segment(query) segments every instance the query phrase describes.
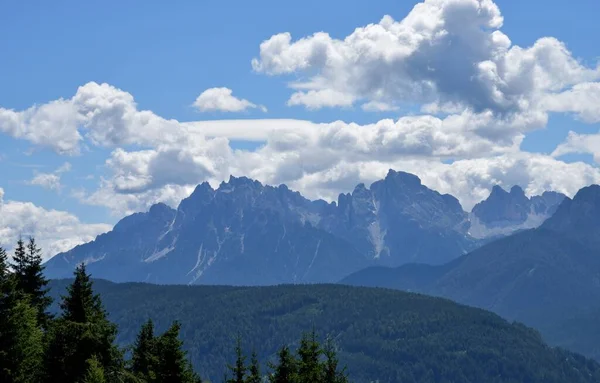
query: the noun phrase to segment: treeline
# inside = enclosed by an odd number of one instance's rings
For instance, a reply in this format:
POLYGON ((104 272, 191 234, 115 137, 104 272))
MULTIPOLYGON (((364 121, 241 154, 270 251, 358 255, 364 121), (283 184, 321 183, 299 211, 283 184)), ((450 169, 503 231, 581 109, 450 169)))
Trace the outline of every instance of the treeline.
MULTIPOLYGON (((180 340, 180 323, 174 322, 168 330, 159 335, 155 334, 153 322, 149 320, 142 326, 133 345, 122 349, 115 344, 117 326, 110 322, 99 295, 94 293, 91 279, 83 263, 74 272, 75 278, 60 301, 60 315, 54 316, 47 311, 53 300, 48 295, 48 280, 44 278, 41 251, 34 239, 30 238, 27 244, 19 239, 11 261, 4 249, 0 247, 0 382, 5 383, 166 383, 199 383, 204 381, 193 369, 180 340)), ((223 378, 223 383, 344 383, 348 381, 344 371, 339 369, 334 344, 328 340, 324 346, 320 345, 313 331, 303 336, 295 353, 285 345, 279 351, 276 362, 268 365, 268 372, 263 375, 255 352, 249 358, 243 354, 240 337, 237 341, 235 362, 223 367, 228 371, 223 378)))

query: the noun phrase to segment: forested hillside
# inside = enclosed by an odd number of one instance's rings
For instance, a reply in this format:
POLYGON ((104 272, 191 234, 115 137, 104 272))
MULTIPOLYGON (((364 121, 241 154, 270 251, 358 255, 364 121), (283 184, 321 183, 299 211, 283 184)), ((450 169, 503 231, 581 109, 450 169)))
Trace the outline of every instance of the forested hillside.
MULTIPOLYGON (((389 290, 331 285, 257 287, 163 286, 136 283, 118 284, 99 280, 94 284, 100 293, 112 320, 119 325, 118 344, 128 344, 133 341, 139 328, 150 317, 159 331, 166 329, 175 318, 181 322, 181 333, 195 369, 217 382, 223 376, 226 363, 234 358, 233 350, 238 334, 243 341, 243 349, 247 354, 254 350, 262 366, 275 359, 282 344, 294 349, 303 333, 314 328, 320 339, 330 338, 334 341, 342 366, 346 366, 350 378, 357 382, 474 382, 597 382, 600 378, 600 365, 580 356, 546 346, 536 332, 519 324, 511 324, 492 313, 459 305, 447 300, 389 290)), ((53 296, 58 296, 71 281, 65 280, 51 281, 53 296)))

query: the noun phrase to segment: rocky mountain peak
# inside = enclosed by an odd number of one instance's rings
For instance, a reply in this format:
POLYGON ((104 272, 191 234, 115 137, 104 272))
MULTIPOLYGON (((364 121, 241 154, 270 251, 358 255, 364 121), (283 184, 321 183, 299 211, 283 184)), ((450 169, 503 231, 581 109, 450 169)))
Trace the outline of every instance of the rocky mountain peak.
POLYGON ((163 217, 173 217, 176 211, 167 205, 163 203, 158 203, 151 206, 148 212, 148 214, 152 217, 162 218, 163 217))
POLYGON ((546 219, 552 215, 565 197, 565 195, 555 192, 545 192, 540 196, 527 197, 523 189, 518 185, 513 186, 508 192, 498 185, 494 185, 488 198, 474 206, 470 215, 471 224, 468 233, 477 238, 491 237, 507 235, 518 230, 534 228, 540 226, 546 219))
POLYGON ((354 189, 352 193, 352 197, 356 199, 370 199, 372 198, 372 194, 370 190, 366 187, 364 183, 359 183, 354 189))
POLYGON ((387 174, 383 182, 391 186, 393 185, 397 187, 402 188, 406 190, 410 190, 414 191, 419 189, 422 185, 420 178, 414 174, 408 173, 401 171, 397 171, 390 169, 387 174))
POLYGON ((199 200, 203 200, 212 199, 213 196, 215 191, 208 182, 204 182, 200 184, 199 184, 192 193, 187 199, 199 200))
POLYGON ((587 205, 592 206, 596 209, 600 209, 600 185, 595 184, 583 188, 578 191, 574 197, 573 200, 574 203, 580 205, 587 205))
POLYGON ((511 188, 509 193, 497 185, 493 187, 489 197, 473 207, 472 212, 478 219, 481 222, 488 226, 500 226, 520 224, 526 221, 530 211, 530 201, 525 194, 523 190, 520 186, 516 185, 511 188))
POLYGON ((247 186, 245 187, 260 188, 264 186, 258 181, 251 179, 245 176, 237 177, 231 175, 227 183, 222 182, 219 189, 224 188, 224 189, 231 188, 242 187, 247 186))
POLYGON ((186 215, 193 216, 197 214, 201 211, 203 207, 210 203, 213 200, 215 192, 208 182, 204 182, 198 185, 190 196, 182 200, 178 208, 178 212, 184 212, 186 215))
POLYGON ((583 188, 571 199, 565 199, 560 205, 553 216, 544 223, 543 227, 552 230, 564 232, 578 237, 583 236, 594 237, 600 233, 600 185, 592 185, 583 188))
POLYGON ((498 198, 499 196, 503 196, 509 193, 505 190, 499 185, 494 185, 492 188, 490 195, 488 198, 498 198))
POLYGON ((514 185, 511 189, 510 191, 510 195, 511 195, 518 198, 523 198, 523 197, 527 198, 523 189, 518 185, 514 185))

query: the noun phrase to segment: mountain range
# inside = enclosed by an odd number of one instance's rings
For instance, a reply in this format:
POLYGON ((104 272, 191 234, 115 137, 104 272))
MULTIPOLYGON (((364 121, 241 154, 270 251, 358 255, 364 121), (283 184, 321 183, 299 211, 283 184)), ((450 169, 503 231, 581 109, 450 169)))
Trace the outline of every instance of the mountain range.
POLYGON ((489 198, 476 206, 471 213, 465 212, 457 199, 449 194, 441 194, 424 186, 416 175, 390 170, 385 178, 375 182, 367 188, 364 184, 357 185, 352 193, 340 194, 336 202, 312 201, 282 185, 274 187, 243 177, 232 177, 214 190, 207 182, 200 184, 175 210, 164 204, 153 205, 148 212, 130 215, 118 222, 111 232, 100 235, 93 241, 57 255, 46 263, 46 275, 51 278, 68 277, 78 263, 84 262, 95 276, 118 282, 134 281, 160 283, 248 285, 267 285, 289 283, 335 282, 354 272, 373 265, 393 267, 414 263, 441 265, 462 255, 495 238, 523 229, 539 225, 554 212, 565 196, 559 193, 547 192, 529 199, 518 185, 507 192, 499 187, 494 188, 489 198))
POLYGON ((596 321, 600 310, 600 186, 593 185, 582 189, 571 199, 565 198, 553 215, 538 228, 523 231, 484 245, 470 253, 442 265, 410 264, 395 268, 377 267, 367 268, 345 278, 342 283, 352 285, 384 287, 446 297, 461 303, 493 311, 508 319, 517 320, 538 329, 550 343, 563 346, 600 360, 600 322, 596 321))

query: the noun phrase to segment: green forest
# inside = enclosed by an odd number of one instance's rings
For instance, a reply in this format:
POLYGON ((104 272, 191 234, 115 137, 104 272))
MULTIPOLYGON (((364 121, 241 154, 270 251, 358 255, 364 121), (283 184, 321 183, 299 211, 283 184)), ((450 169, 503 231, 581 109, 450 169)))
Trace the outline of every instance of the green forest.
MULTIPOLYGON (((141 326, 150 318, 159 332, 167 330, 173 320, 179 320, 185 348, 195 369, 214 382, 221 381, 226 365, 235 359, 234 346, 238 336, 242 336, 244 350, 249 356, 254 350, 262 367, 276 361, 281 345, 287 345, 293 350, 298 348, 302 334, 314 328, 319 339, 333 339, 341 366, 347 367, 348 378, 355 382, 449 383, 512 382, 573 382, 600 382, 600 368, 597 363, 576 354, 548 346, 536 331, 517 323, 511 323, 490 312, 457 304, 449 300, 391 290, 334 285, 291 285, 256 287, 157 285, 140 283, 113 283, 95 279, 95 287, 105 303, 111 319, 120 326, 116 343, 125 346, 134 342, 141 326)), ((53 296, 58 297, 72 281, 55 279, 51 283, 53 296)), ((60 312, 58 306, 51 312, 60 312)))
MULTIPOLYGON (((23 240, 19 240, 11 263, 5 250, 0 247, 0 383, 95 383, 114 382, 143 383, 198 383, 207 381, 194 371, 180 340, 180 322, 174 321, 160 336, 155 333, 153 321, 149 319, 141 326, 134 342, 130 346, 120 347, 116 344, 117 326, 110 321, 99 295, 94 292, 93 283, 83 263, 75 269, 74 278, 59 301, 60 312, 54 316, 47 311, 53 300, 49 295, 48 283, 43 274, 41 251, 32 237, 26 245, 23 240)), ((333 343, 330 339, 322 347, 313 331, 302 335, 298 349, 293 351, 284 345, 279 349, 277 362, 268 364, 268 371, 263 373, 255 352, 249 358, 242 352, 242 339, 238 337, 234 350, 235 360, 225 366, 224 383, 257 383, 262 382, 285 383, 348 383, 344 370, 340 368, 333 343)))

